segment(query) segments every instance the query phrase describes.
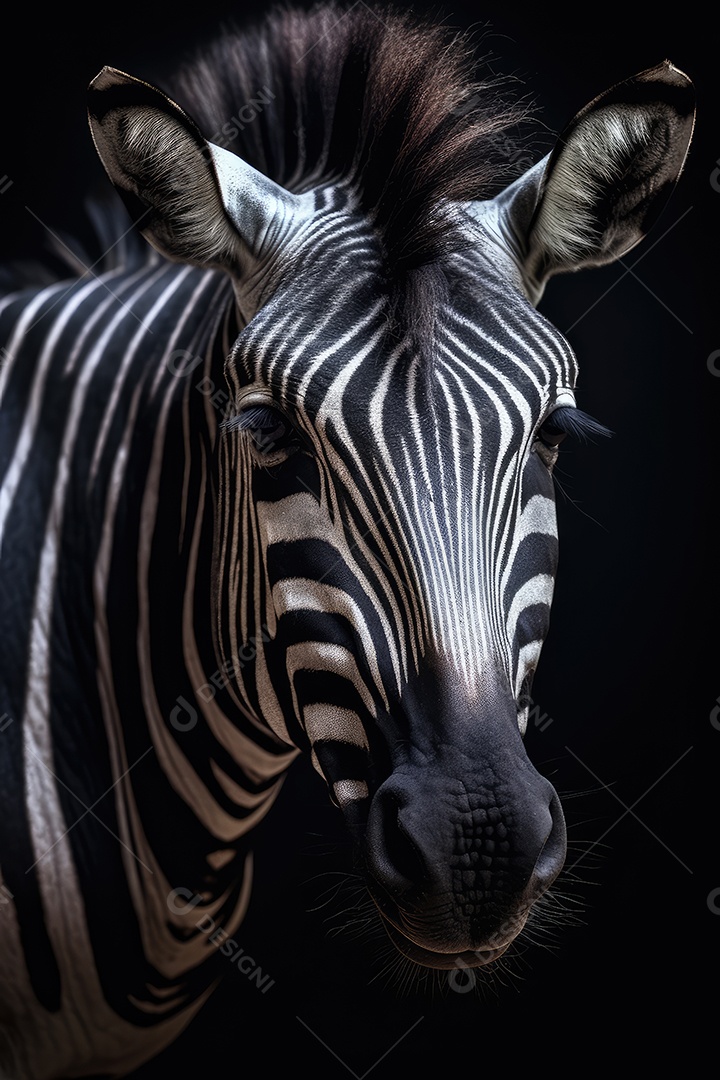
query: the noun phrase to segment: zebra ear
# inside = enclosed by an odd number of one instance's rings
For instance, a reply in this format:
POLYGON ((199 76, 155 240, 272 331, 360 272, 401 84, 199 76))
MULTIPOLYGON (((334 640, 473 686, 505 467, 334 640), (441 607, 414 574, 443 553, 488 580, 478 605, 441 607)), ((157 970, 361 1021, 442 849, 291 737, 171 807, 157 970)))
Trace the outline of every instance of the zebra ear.
POLYGON ((549 277, 555 274, 610 262, 625 254, 644 237, 665 206, 682 171, 694 127, 695 97, 691 80, 668 60, 610 88, 579 112, 559 138, 554 150, 497 198, 498 227, 520 265, 530 298, 537 303, 549 277))
POLYGON ((235 155, 206 141, 192 119, 159 89, 108 66, 90 84, 88 105, 89 121, 96 148, 110 178, 121 195, 137 227, 155 248, 171 259, 200 265, 220 267, 239 277, 292 229, 292 218, 302 216, 304 201, 268 179, 235 155))

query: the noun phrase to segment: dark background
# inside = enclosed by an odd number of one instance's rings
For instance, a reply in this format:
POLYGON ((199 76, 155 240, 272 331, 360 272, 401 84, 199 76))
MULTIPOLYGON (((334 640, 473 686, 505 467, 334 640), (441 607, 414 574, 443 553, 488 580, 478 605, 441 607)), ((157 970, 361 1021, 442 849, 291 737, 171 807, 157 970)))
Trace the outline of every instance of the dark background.
MULTIPOLYGON (((706 1028, 695 987, 707 969, 720 922, 707 897, 720 883, 715 828, 715 786, 696 761, 711 761, 720 733, 709 720, 720 686, 715 650, 708 648, 717 619, 708 541, 717 533, 710 500, 720 388, 720 332, 716 320, 715 256, 720 208, 720 143, 715 66, 704 59, 711 26, 626 5, 569 11, 464 3, 437 9, 458 26, 484 26, 494 72, 512 75, 538 105, 537 157, 578 109, 614 82, 668 58, 694 78, 698 93, 698 127, 685 174, 653 235, 619 264, 553 281, 540 308, 565 333, 580 359, 579 405, 614 430, 614 438, 561 453, 559 506, 561 561, 551 628, 533 693, 545 719, 527 735, 530 755, 563 795, 571 842, 566 880, 558 886, 575 918, 562 920, 480 992, 452 993, 443 979, 413 986, 382 972, 383 943, 375 937, 328 936, 325 918, 341 924, 348 894, 315 911, 350 863, 337 815, 305 762, 292 772, 277 808, 260 830, 254 903, 237 939, 275 983, 265 995, 235 970, 187 1034, 161 1059, 169 1071, 229 1076, 265 1071, 271 1077, 310 1070, 318 1077, 385 1077, 434 1071, 455 1075, 510 1065, 575 1073, 581 1058, 640 1067, 665 1050, 687 1048, 685 1071, 706 1028)), ((178 6, 133 2, 89 14, 85 9, 13 8, 14 30, 4 27, 0 161, 3 256, 30 250, 45 223, 63 229, 77 217, 84 172, 96 165, 84 114, 85 86, 105 62, 148 77, 154 55, 163 64, 225 16, 259 9, 207 0, 193 18, 178 6)), ((146 1080, 162 1074, 156 1062, 136 1074, 146 1080)))

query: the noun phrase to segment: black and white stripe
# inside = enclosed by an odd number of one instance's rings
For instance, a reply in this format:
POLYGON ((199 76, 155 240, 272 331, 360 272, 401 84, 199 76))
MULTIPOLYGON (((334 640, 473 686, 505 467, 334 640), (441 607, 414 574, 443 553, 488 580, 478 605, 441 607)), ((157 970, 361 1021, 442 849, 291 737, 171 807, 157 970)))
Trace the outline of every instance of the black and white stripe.
POLYGON ((74 1064, 57 1049, 64 1041, 80 1061, 100 1054, 86 1033, 115 1027, 117 1047, 129 1043, 131 1064, 149 1055, 134 1048, 132 1034, 154 1014, 161 1044, 181 1028, 207 992, 214 950, 200 933, 184 945, 181 933, 198 922, 168 909, 167 896, 177 886, 215 897, 208 910, 222 910, 229 926, 238 925, 248 900, 245 835, 271 804, 281 776, 295 752, 243 714, 225 690, 197 695, 218 668, 210 637, 196 630, 211 622, 210 581, 214 502, 209 458, 218 427, 216 411, 197 387, 220 372, 236 327, 229 285, 216 273, 172 267, 154 257, 135 269, 45 289, 30 301, 26 295, 5 299, 0 317, 8 357, 2 371, 3 434, 2 581, 5 650, 3 708, 13 720, 3 744, 4 793, 14 812, 3 817, 4 930, 11 924, 5 1009, 19 1007, 41 1025, 20 1075, 55 1075, 74 1064), (182 713, 178 728, 169 723, 180 702, 194 702, 200 722, 188 729, 191 714, 182 713), (185 378, 174 374, 194 356, 203 361, 185 378), (12 955, 12 941, 23 942, 24 954, 12 955), (117 998, 118 973, 126 983, 117 998))
POLYGON ((270 808, 297 753, 308 752, 354 832, 373 898, 394 944, 414 961, 439 968, 488 964, 503 954, 562 865, 565 834, 556 794, 530 765, 521 746, 532 678, 547 630, 557 555, 552 471, 560 438, 574 429, 576 362, 566 341, 533 307, 549 274, 619 255, 644 226, 599 188, 638 146, 636 184, 662 202, 680 167, 691 124, 684 77, 668 64, 621 85, 581 114, 556 154, 492 198, 477 159, 485 137, 513 115, 488 92, 470 114, 457 106, 478 96, 462 51, 433 77, 440 32, 399 18, 390 31, 363 6, 339 21, 333 8, 274 16, 260 35, 221 43, 176 82, 177 100, 194 99, 203 132, 220 130, 232 85, 241 94, 255 77, 272 105, 231 149, 212 146, 176 102, 145 83, 106 68, 90 89, 90 120, 98 152, 151 250, 111 211, 118 243, 97 272, 1 298, 0 594, 3 641, 0 772, 8 812, 0 816, 0 1062, 17 1078, 127 1072, 173 1040, 206 999, 223 969, 217 946, 198 926, 201 913, 231 936, 243 920, 250 896, 253 828, 270 808), (671 130, 673 151, 654 174, 642 150, 659 115, 671 130), (562 236, 569 175, 587 188, 568 235, 562 236))

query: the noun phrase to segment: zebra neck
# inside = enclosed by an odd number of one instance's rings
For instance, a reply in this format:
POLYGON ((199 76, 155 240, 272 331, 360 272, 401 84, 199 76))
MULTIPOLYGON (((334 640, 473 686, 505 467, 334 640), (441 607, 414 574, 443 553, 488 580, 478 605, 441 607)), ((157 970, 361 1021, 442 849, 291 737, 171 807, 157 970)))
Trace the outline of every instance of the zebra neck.
MULTIPOLYGON (((213 273, 173 267, 165 268, 166 289, 175 291, 171 307, 178 315, 172 332, 145 319, 145 330, 163 342, 147 364, 147 339, 143 346, 146 368, 138 374, 137 389, 126 400, 126 421, 113 457, 116 473, 107 484, 103 531, 93 578, 93 605, 101 685, 106 691, 102 709, 112 731, 121 732, 130 760, 117 763, 127 768, 146 753, 154 759, 167 787, 168 800, 185 802, 209 839, 234 842, 267 810, 279 776, 293 756, 237 701, 213 643, 213 560, 217 494, 216 454, 219 426, 230 402, 221 371, 238 327, 230 284, 213 273)), ((205 852, 220 862, 231 854, 220 844, 221 855, 205 852)), ((157 304, 159 314, 169 309, 165 295, 157 304)), ((157 777, 151 785, 157 799, 157 777)))
POLYGON ((246 913, 251 877, 247 834, 270 806, 293 752, 235 706, 219 679, 212 637, 212 557, 216 510, 214 451, 223 407, 222 365, 237 329, 232 286, 218 274, 163 263, 154 258, 140 265, 8 297, 0 303, 2 426, 0 433, 0 612, 6 656, 0 689, 4 758, 4 795, 15 812, 0 819, 0 850, 15 853, 1 868, 0 890, 12 900, 17 933, 29 944, 8 982, 29 1010, 36 1000, 45 1008, 47 1045, 54 1045, 51 1029, 78 1025, 77 1046, 84 1045, 85 1032, 124 1023, 177 1030, 201 1002, 216 973, 217 950, 196 927, 205 913, 231 934, 246 913))

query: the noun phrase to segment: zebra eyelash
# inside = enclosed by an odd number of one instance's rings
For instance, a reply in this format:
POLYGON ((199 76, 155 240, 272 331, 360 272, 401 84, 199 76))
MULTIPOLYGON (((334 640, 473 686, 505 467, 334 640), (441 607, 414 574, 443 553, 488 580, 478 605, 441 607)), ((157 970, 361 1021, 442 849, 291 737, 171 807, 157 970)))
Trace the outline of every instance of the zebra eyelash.
POLYGON ((596 437, 612 437, 612 431, 588 414, 574 407, 566 406, 560 406, 551 412, 541 425, 540 431, 548 431, 558 435, 568 435, 583 442, 591 442, 596 437))
POLYGON ((279 412, 270 406, 261 405, 249 407, 236 414, 225 418, 221 424, 221 432, 225 434, 235 431, 258 430, 271 430, 277 428, 279 424, 290 425, 279 412))

